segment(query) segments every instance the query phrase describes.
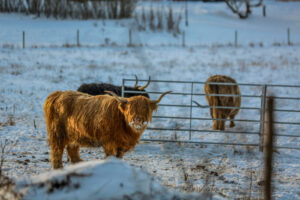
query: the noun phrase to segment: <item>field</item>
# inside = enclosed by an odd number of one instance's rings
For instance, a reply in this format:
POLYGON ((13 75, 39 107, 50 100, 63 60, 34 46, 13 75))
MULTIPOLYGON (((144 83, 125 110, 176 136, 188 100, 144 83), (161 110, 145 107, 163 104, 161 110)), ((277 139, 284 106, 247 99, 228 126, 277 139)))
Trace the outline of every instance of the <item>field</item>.
MULTIPOLYGON (((0 54, 0 135, 2 143, 6 138, 9 142, 3 170, 5 174, 14 178, 38 174, 50 170, 49 155, 42 105, 48 95, 55 90, 76 90, 82 83, 104 82, 122 85, 122 78, 134 78, 135 73, 140 79, 147 79, 149 75, 155 80, 205 81, 210 75, 221 74, 232 76, 240 83, 278 84, 299 85, 300 45, 289 46, 283 41, 269 38, 266 34, 262 34, 268 41, 260 40, 256 41, 250 40, 237 47, 230 45, 231 35, 225 38, 229 40, 217 40, 210 36, 207 43, 195 43, 196 38, 190 40, 190 45, 182 47, 178 38, 173 38, 177 45, 163 45, 164 38, 171 38, 167 33, 155 33, 153 41, 149 40, 150 45, 126 47, 127 37, 121 38, 123 31, 117 31, 110 40, 115 37, 120 39, 115 41, 116 45, 101 45, 86 40, 87 46, 76 47, 63 45, 71 42, 59 34, 65 33, 64 25, 76 26, 80 23, 87 32, 96 21, 79 22, 71 20, 61 21, 41 19, 34 19, 30 16, 11 14, 0 14, 0 24, 11 20, 6 29, 0 33, 6 41, 1 41, 0 54), (36 30, 35 42, 29 42, 28 48, 22 49, 14 34, 8 34, 12 30, 19 31, 22 20, 27 23, 28 30, 36 30), (58 42, 41 43, 43 38, 41 24, 48 23, 48 28, 59 24, 57 32, 52 35, 48 32, 43 33, 58 42)), ((143 169, 151 174, 167 187, 186 192, 212 192, 215 199, 260 199, 262 195, 261 190, 263 154, 255 147, 238 147, 214 145, 205 145, 178 143, 140 142, 133 151, 124 156, 124 162, 143 169)), ((299 152, 295 150, 280 150, 275 154, 274 171, 274 195, 276 199, 300 199, 300 171, 299 152)), ((212 20, 221 18, 212 16, 217 13, 226 14, 225 21, 231 21, 231 30, 244 26, 250 36, 251 26, 244 25, 232 16, 218 4, 212 4, 217 11, 212 12, 207 4, 198 4, 206 12, 199 12, 212 20)), ((256 142, 257 138, 243 135, 205 134, 197 133, 196 138, 200 140, 220 141, 227 140, 234 142, 256 142)), ((103 149, 88 149, 82 148, 80 152, 84 160, 104 159, 103 149)), ((180 136, 180 132, 146 131, 145 137, 173 139, 180 136)), ((165 91, 171 89, 180 93, 189 87, 161 85, 157 83, 151 83, 147 91, 165 91)), ((284 24, 290 20, 296 32, 300 30, 300 20, 283 18, 275 22, 284 30, 284 24)), ((174 111, 160 106, 156 114, 165 113, 171 116, 186 114, 184 110, 174 111)), ((115 27, 122 29, 123 25, 108 21, 106 25, 99 23, 97 28, 111 31, 115 27)), ((155 119, 151 126, 165 125, 171 127, 184 124, 184 122, 162 121, 155 119)), ((277 26, 266 20, 261 19, 257 14, 246 23, 254 23, 255 19, 259 21, 262 27, 269 24, 271 28, 277 26)), ((186 103, 174 95, 164 97, 161 103, 186 103)), ((299 146, 299 139, 281 139, 278 144, 299 146)), ((278 95, 300 97, 297 90, 281 90, 278 95)), ((235 130, 250 130, 255 128, 238 122, 235 130)), ((250 115, 256 117, 257 113, 248 114, 246 110, 242 110, 237 119, 242 119, 250 115)), ((296 3, 283 8, 283 14, 293 6, 295 11, 300 5, 296 3)), ((299 109, 299 102, 284 105, 291 109, 299 109)), ((299 121, 300 117, 287 115, 286 121, 299 121)), ((211 127, 211 121, 198 124, 207 128, 211 127)), ((198 110, 204 116, 209 117, 209 110, 198 110)), ((286 132, 296 134, 298 127, 294 127, 286 132)), ((140 38, 147 38, 152 32, 144 32, 140 38)), ((188 35, 193 33, 192 26, 186 30, 188 35)), ((276 3, 270 2, 270 7, 278 8, 276 3)), ((220 21, 216 20, 214 27, 220 27, 220 21)), ((246 94, 253 91, 245 89, 242 93, 246 94)), ((64 156, 64 165, 70 165, 64 156)), ((158 95, 151 95, 151 99, 155 99, 158 95)), ((273 33, 280 38, 281 34, 273 33)), ((277 15, 271 15, 272 20, 277 15)), ((191 13, 192 17, 198 16, 191 13)), ((212 32, 217 29, 212 27, 212 32)), ((252 105, 245 102, 246 106, 252 105)))

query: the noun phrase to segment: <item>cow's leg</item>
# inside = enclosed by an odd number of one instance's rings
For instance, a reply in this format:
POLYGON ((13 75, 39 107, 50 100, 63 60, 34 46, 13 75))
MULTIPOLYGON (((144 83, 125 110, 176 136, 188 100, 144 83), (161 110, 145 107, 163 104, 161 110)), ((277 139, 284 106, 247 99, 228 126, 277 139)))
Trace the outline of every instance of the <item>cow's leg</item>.
POLYGON ((230 120, 231 120, 229 126, 230 128, 231 126, 231 128, 235 126, 235 124, 233 120, 234 120, 235 116, 235 114, 233 114, 229 116, 230 120))
POLYGON ((214 114, 212 113, 214 112, 213 108, 210 108, 210 114, 213 119, 214 114))
POLYGON ((65 146, 66 146, 66 139, 64 131, 62 127, 63 126, 56 125, 56 123, 52 123, 54 124, 52 128, 47 127, 48 139, 49 139, 50 155, 50 159, 53 169, 63 168, 62 159, 63 155, 65 146))
MULTIPOLYGON (((213 120, 214 123, 212 129, 215 130, 225 130, 225 121, 223 120, 213 120)), ((224 117, 222 113, 222 110, 218 109, 213 109, 212 114, 213 114, 212 118, 219 119, 223 119, 224 117)))
POLYGON ((64 149, 64 145, 52 144, 54 143, 50 144, 50 158, 53 169, 58 169, 63 167, 62 160, 64 149))
POLYGON ((73 164, 79 162, 83 160, 80 158, 79 151, 80 148, 79 145, 67 145, 67 149, 68 157, 71 161, 73 164))
POLYGON ((122 158, 125 153, 121 147, 117 148, 117 153, 116 157, 118 158, 122 158))
POLYGON ((217 118, 217 113, 216 109, 212 108, 210 108, 211 117, 213 118, 213 126, 212 127, 213 130, 218 130, 218 122, 219 121, 215 120, 214 119, 217 118))
POLYGON ((59 116, 54 113, 53 114, 53 119, 47 121, 47 133, 49 142, 50 152, 50 159, 53 169, 63 168, 62 159, 65 146, 66 148, 67 142, 67 135, 65 131, 65 124, 61 121, 59 120, 59 116))
MULTIPOLYGON (((223 120, 216 120, 217 122, 217 130, 225 130, 225 121, 223 120)), ((219 110, 217 113, 217 118, 220 119, 225 119, 226 117, 224 115, 222 110, 219 110)))
POLYGON ((110 156, 114 156, 117 157, 117 148, 113 148, 115 147, 112 145, 106 144, 108 145, 103 146, 106 157, 106 158, 110 156))

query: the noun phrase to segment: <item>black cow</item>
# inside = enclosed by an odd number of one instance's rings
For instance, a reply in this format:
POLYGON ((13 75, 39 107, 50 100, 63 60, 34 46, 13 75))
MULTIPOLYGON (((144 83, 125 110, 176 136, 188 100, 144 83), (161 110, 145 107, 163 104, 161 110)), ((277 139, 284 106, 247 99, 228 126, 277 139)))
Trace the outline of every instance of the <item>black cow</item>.
MULTIPOLYGON (((103 83, 93 83, 87 84, 83 83, 77 90, 77 91, 85 93, 92 95, 101 95, 108 94, 104 92, 107 91, 111 91, 120 96, 122 95, 122 87, 111 84, 103 83)), ((149 79, 146 85, 144 86, 138 86, 138 79, 136 75, 136 82, 134 86, 132 87, 124 86, 124 90, 127 91, 145 92, 145 88, 150 84, 150 77, 149 75, 149 79)), ((146 93, 128 93, 124 92, 124 97, 129 98, 129 97, 141 95, 146 97, 149 98, 150 98, 148 94, 146 93)))

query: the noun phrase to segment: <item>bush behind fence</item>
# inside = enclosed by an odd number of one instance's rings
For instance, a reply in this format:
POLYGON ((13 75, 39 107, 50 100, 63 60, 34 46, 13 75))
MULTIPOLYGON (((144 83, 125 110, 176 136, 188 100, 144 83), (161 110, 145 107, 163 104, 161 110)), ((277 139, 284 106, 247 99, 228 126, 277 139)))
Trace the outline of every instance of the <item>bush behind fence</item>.
POLYGON ((66 18, 83 19, 92 19, 107 18, 112 19, 125 18, 129 18, 134 10, 137 2, 137 0, 117 0, 113 1, 101 0, 84 1, 80 0, 0 0, 0 12, 19 12, 29 14, 34 14, 38 16, 43 15, 47 17, 52 17, 64 19, 66 18))

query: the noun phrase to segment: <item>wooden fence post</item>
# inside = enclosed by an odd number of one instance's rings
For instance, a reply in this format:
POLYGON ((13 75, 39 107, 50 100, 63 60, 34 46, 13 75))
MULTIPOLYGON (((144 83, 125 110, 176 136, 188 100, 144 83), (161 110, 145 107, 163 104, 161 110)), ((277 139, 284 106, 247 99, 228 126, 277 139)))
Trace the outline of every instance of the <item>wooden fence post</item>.
POLYGON ((261 114, 260 119, 261 122, 260 127, 260 138, 259 149, 262 153, 264 150, 264 141, 265 125, 265 117, 266 111, 265 113, 266 100, 267 96, 266 98, 267 90, 267 85, 263 85, 261 93, 261 111, 260 116, 261 114))
POLYGON ((77 35, 76 33, 77 37, 76 36, 77 43, 77 47, 81 46, 80 45, 79 37, 79 33, 80 35, 79 30, 77 30, 77 35))
POLYGON ((264 199, 267 200, 271 200, 272 198, 272 174, 273 168, 272 170, 273 160, 273 143, 274 139, 273 118, 273 114, 274 102, 273 97, 269 97, 268 100, 267 107, 268 105, 267 112, 267 123, 265 137, 264 154, 265 152, 265 163, 264 168, 265 166, 264 178, 265 182, 264 187, 264 199))

